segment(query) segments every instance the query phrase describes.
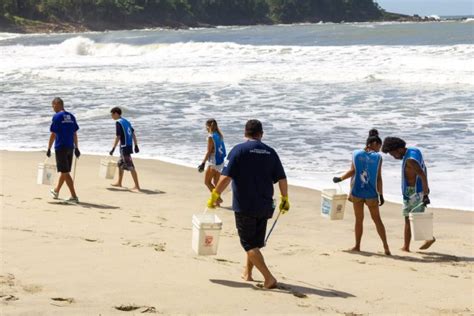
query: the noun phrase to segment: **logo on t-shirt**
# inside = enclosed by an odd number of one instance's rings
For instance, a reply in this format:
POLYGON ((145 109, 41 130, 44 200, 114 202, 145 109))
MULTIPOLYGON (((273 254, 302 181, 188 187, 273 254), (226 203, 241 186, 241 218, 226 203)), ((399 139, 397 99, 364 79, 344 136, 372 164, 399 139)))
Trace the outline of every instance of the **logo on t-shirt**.
POLYGON ((70 114, 67 114, 63 115, 63 118, 62 123, 73 123, 73 122, 72 118, 70 114))
POLYGON ((261 149, 255 148, 256 149, 252 149, 251 148, 250 153, 261 154, 265 154, 270 155, 271 153, 271 152, 265 149, 261 149))

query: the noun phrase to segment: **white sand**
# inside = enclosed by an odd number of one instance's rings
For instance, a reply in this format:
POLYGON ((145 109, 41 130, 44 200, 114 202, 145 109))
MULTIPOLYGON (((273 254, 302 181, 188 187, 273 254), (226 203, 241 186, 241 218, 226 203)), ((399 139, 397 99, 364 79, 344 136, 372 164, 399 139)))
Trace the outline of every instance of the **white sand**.
MULTIPOLYGON (((269 266, 284 288, 270 291, 258 289, 254 284, 240 279, 244 256, 237 237, 232 211, 221 209, 216 212, 224 223, 217 256, 205 257, 195 255, 191 249, 191 216, 203 211, 208 195, 203 183, 203 176, 195 170, 152 160, 135 160, 142 186, 148 193, 134 193, 110 188, 108 180, 98 178, 99 156, 82 156, 78 164, 76 188, 82 204, 75 206, 59 205, 48 196, 49 187, 35 184, 37 163, 42 161, 45 153, 24 153, 0 151, 0 176, 1 230, 0 309, 2 315, 133 315, 146 311, 167 314, 239 314, 252 315, 275 314, 436 314, 473 314, 473 299, 473 212, 435 209, 435 235, 438 240, 428 251, 408 254, 397 250, 402 246, 403 226, 400 205, 387 203, 381 210, 393 256, 388 258, 382 254, 382 245, 367 212, 361 254, 343 252, 354 244, 352 205, 347 202, 345 220, 330 222, 319 215, 320 196, 318 191, 295 187, 290 188, 291 210, 279 222, 263 252, 269 266), (129 313, 116 310, 119 305, 134 305, 142 307, 129 313), (71 299, 64 302, 52 298, 71 299)), ((224 195, 225 207, 230 207, 231 194, 224 195)), ((125 185, 132 187, 130 174, 125 174, 125 185)), ((60 197, 67 198, 69 193, 64 185, 60 197)), ((416 250, 421 242, 412 242, 412 249, 416 250)), ((263 280, 256 271, 256 280, 263 280)))

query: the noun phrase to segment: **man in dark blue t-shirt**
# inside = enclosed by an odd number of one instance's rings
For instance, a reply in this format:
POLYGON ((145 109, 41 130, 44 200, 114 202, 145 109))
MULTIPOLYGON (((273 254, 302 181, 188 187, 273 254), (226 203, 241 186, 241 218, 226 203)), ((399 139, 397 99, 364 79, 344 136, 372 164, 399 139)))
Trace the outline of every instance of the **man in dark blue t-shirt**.
POLYGON ((77 133, 79 127, 73 114, 72 114, 64 110, 64 101, 60 98, 55 98, 52 102, 52 108, 56 114, 53 116, 50 128, 51 133, 48 146, 47 155, 49 158, 51 155, 51 148, 54 142, 57 171, 61 173, 57 186, 49 191, 54 200, 58 198, 61 187, 65 181, 71 193, 71 197, 67 202, 74 203, 79 203, 79 201, 74 188, 74 181, 71 176, 70 173, 72 165, 73 154, 79 159, 80 153, 78 146, 78 140, 77 133))
POLYGON ((267 222, 273 215, 274 210, 273 199, 274 190, 273 185, 278 182, 281 195, 281 199, 279 208, 280 212, 285 213, 289 210, 288 186, 284 169, 278 156, 274 149, 261 142, 263 131, 261 122, 257 120, 251 120, 246 123, 245 132, 246 142, 237 145, 232 149, 227 158, 226 164, 216 187, 213 191, 207 205, 209 208, 214 208, 221 194, 232 180, 233 200, 233 209, 235 213, 236 225, 242 246, 246 252, 247 256, 246 266, 242 277, 248 281, 252 281, 252 270, 254 266, 261 272, 265 279, 264 288, 273 288, 277 286, 277 281, 268 269, 260 249, 264 247, 267 222))

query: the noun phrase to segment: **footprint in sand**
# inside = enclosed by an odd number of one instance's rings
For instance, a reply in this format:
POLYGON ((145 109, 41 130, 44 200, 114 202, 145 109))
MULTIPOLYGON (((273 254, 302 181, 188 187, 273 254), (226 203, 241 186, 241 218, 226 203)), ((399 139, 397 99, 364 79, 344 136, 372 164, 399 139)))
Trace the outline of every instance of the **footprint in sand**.
POLYGON ((38 293, 42 291, 42 287, 40 285, 36 285, 32 284, 33 285, 26 285, 22 286, 22 287, 24 291, 31 294, 38 293))
POLYGON ((15 276, 12 274, 7 274, 5 275, 0 275, 0 285, 5 285, 11 287, 13 287, 15 284, 15 276))
POLYGON ((138 309, 142 307, 141 306, 131 305, 121 305, 119 306, 115 306, 114 308, 121 311, 133 311, 138 309))
POLYGON ((311 306, 310 304, 302 303, 298 303, 297 305, 298 307, 307 308, 311 306))
POLYGON ((147 307, 142 311, 140 312, 142 313, 156 313, 157 311, 155 307, 147 307))
POLYGON ((240 262, 237 262, 229 260, 217 258, 213 259, 219 263, 224 263, 224 264, 226 263, 237 264, 240 262))
POLYGON ((159 243, 157 244, 150 244, 147 246, 152 247, 153 247, 155 251, 162 252, 166 251, 166 243, 159 243))
POLYGON ((67 306, 73 303, 75 303, 75 300, 72 298, 65 298, 59 297, 55 297, 50 299, 54 301, 55 302, 50 304, 58 307, 62 307, 67 306))
POLYGON ((157 311, 155 307, 151 306, 138 306, 133 304, 131 305, 126 305, 114 306, 115 309, 122 311, 135 311, 143 308, 143 310, 139 312, 141 313, 156 313, 157 311))
POLYGON ((2 299, 4 301, 14 301, 19 300, 19 298, 13 295, 0 295, 0 299, 2 299))
POLYGON ((98 239, 84 238, 82 239, 88 242, 95 242, 102 243, 102 241, 98 239))
MULTIPOLYGON (((280 290, 280 291, 292 294, 294 296, 300 298, 306 298, 309 297, 305 294, 301 292, 297 291, 292 288, 291 287, 279 284, 277 284, 276 290, 280 290)), ((263 283, 260 283, 256 285, 259 289, 261 289, 268 290, 266 289, 265 289, 263 283)), ((269 289, 271 290, 275 290, 276 289, 269 289)))

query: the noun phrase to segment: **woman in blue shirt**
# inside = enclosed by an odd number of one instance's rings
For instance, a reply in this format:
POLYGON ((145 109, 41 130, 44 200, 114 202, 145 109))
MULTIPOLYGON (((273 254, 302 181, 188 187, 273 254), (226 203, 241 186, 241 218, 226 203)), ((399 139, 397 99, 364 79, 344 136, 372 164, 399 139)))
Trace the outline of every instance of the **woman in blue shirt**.
MULTIPOLYGON (((198 167, 199 172, 203 172, 207 161, 208 167, 205 174, 205 184, 211 192, 217 184, 222 171, 224 166, 224 159, 226 156, 226 150, 224 142, 224 138, 222 133, 219 128, 216 119, 208 119, 206 122, 206 129, 208 133, 207 144, 207 151, 202 163, 198 167)), ((221 202, 222 200, 218 201, 221 202)))
POLYGON ((352 201, 356 220, 355 223, 355 235, 356 245, 350 250, 355 251, 360 251, 360 245, 363 232, 364 204, 368 206, 372 218, 376 226, 377 231, 383 243, 384 251, 386 255, 391 255, 387 241, 385 228, 381 219, 379 209, 384 203, 382 177, 381 173, 382 165, 382 158, 379 152, 382 146, 382 142, 376 129, 372 129, 369 133, 369 136, 366 141, 366 147, 362 150, 357 150, 353 152, 351 169, 340 177, 333 177, 334 184, 340 182, 351 177, 351 190, 349 200, 352 201))

